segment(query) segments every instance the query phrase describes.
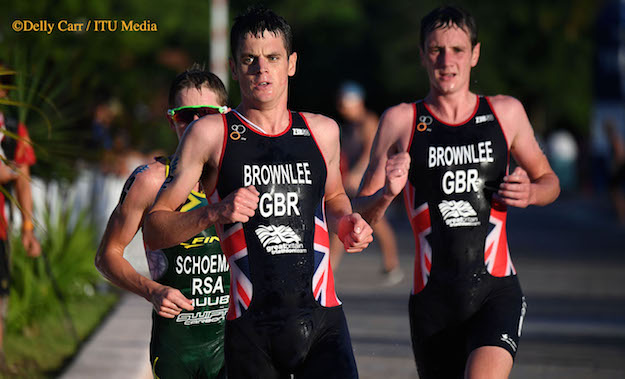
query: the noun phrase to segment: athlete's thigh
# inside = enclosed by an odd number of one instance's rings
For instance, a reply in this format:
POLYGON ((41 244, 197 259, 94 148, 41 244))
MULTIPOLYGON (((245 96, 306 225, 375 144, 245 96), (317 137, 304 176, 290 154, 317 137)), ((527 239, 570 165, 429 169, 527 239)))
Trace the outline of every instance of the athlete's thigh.
POLYGON ((328 379, 347 379, 358 378, 358 374, 347 323, 341 306, 329 308, 321 308, 317 310, 314 322, 319 329, 315 330, 316 338, 303 364, 298 367, 295 373, 295 379, 321 378, 328 379))
MULTIPOLYGON (((430 311, 426 305, 421 302, 419 295, 413 295, 410 300, 409 307, 411 339, 414 357, 420 379, 454 378, 462 378, 467 359, 466 338, 465 328, 460 324, 447 320, 447 326, 430 319, 436 315, 429 315, 430 311)), ((444 315, 439 315, 439 321, 445 319, 444 315)))
POLYGON ((420 379, 435 379, 439 378, 462 379, 464 372, 467 357, 466 342, 461 328, 455 327, 450 327, 434 335, 428 337, 422 338, 418 336, 412 335, 412 342, 415 361, 420 379))
POLYGON ((184 355, 168 347, 164 344, 158 343, 152 343, 150 347, 150 360, 152 368, 152 373, 155 379, 169 379, 186 378, 191 379, 195 376, 191 368, 182 361, 184 355))
POLYGON ((517 352, 526 308, 525 300, 517 281, 511 284, 494 291, 486 300, 481 308, 471 319, 467 330, 468 336, 468 350, 471 352, 483 346, 496 346, 506 350, 510 354, 513 360, 517 352))
POLYGON ((504 379, 509 377, 513 364, 513 360, 507 350, 497 346, 483 346, 474 350, 469 356, 465 371, 465 378, 470 379, 504 379))
POLYGON ((249 379, 253 378, 272 379, 289 379, 290 375, 280 373, 273 363, 268 347, 269 343, 269 336, 261 330, 255 329, 247 320, 235 319, 237 320, 226 321, 225 336, 224 344, 227 374, 229 379, 249 379))

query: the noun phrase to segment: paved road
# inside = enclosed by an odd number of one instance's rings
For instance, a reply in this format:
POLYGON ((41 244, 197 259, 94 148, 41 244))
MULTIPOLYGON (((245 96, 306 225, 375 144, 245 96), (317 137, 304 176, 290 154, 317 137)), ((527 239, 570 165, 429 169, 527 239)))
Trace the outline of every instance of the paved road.
MULTIPOLYGON (((625 229, 614 224, 608 204, 602 201, 577 197, 571 198, 565 197, 550 207, 511 211, 509 217, 509 236, 511 253, 529 304, 519 352, 511 378, 587 379, 625 378, 625 253, 625 229)), ((409 277, 393 288, 382 287, 379 272, 379 252, 375 246, 365 253, 346 256, 337 272, 337 287, 347 315, 361 378, 405 379, 417 377, 410 346, 407 312, 407 302, 410 285, 409 277)), ((413 263, 413 242, 406 223, 402 216, 392 218, 403 250, 399 258, 408 275, 413 263)))
MULTIPOLYGON (((529 305, 519 352, 511 378, 588 379, 604 379, 625 378, 625 242, 625 229, 614 225, 608 204, 604 201, 575 197, 564 197, 550 207, 511 211, 508 219, 510 248, 529 305)), ((417 377, 410 346, 407 313, 407 302, 411 277, 413 241, 402 213, 391 218, 397 230, 402 253, 400 259, 407 275, 403 282, 393 287, 381 286, 379 251, 375 245, 364 253, 345 256, 336 274, 337 288, 347 316, 360 373, 361 379, 404 379, 417 377)), ((87 345, 66 373, 65 378, 102 378, 119 377, 120 370, 129 378, 148 378, 147 349, 149 338, 149 303, 130 294, 87 345)))

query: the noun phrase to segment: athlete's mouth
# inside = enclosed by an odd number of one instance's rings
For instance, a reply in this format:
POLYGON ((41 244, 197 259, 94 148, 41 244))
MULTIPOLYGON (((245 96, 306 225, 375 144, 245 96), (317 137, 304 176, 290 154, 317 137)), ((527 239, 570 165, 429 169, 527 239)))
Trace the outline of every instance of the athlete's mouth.
POLYGON ((439 77, 443 79, 450 79, 455 77, 457 75, 454 73, 439 73, 439 77))

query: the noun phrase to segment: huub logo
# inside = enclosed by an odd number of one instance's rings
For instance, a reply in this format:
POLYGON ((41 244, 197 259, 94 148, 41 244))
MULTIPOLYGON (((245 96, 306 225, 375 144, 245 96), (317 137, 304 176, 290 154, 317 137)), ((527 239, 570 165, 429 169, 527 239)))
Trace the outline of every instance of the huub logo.
POLYGON ((417 131, 422 132, 428 130, 426 131, 431 131, 429 127, 433 121, 432 117, 430 116, 425 116, 423 115, 419 117, 419 122, 416 127, 417 131))
POLYGON ((235 141, 240 140, 246 140, 246 138, 242 136, 246 131, 246 127, 243 125, 239 124, 235 124, 230 126, 232 131, 230 134, 230 138, 235 141))

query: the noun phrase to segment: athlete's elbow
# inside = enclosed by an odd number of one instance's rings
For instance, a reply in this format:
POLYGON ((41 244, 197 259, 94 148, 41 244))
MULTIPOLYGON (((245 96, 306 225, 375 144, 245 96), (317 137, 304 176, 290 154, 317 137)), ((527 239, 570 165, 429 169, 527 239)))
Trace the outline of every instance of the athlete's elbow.
POLYGON ((159 239, 159 235, 163 235, 162 234, 158 226, 160 223, 158 222, 159 216, 156 211, 150 211, 146 216, 144 220, 143 227, 143 239, 146 246, 151 250, 158 249, 159 239))

